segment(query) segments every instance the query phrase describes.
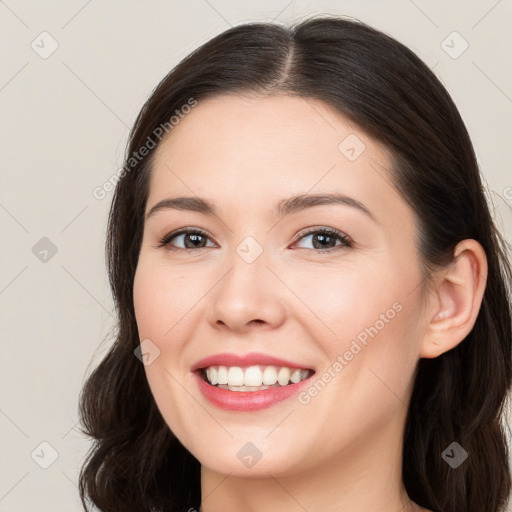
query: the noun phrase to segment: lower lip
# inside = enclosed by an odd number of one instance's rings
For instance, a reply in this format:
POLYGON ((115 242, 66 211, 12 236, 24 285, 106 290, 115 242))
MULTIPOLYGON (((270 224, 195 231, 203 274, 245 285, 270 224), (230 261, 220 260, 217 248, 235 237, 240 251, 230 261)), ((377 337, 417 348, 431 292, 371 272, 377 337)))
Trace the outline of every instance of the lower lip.
POLYGON ((272 387, 265 390, 244 392, 245 391, 232 391, 211 385, 204 380, 199 373, 194 372, 194 375, 197 380, 200 391, 207 400, 214 405, 224 410, 237 411, 254 411, 267 408, 280 402, 299 392, 301 388, 307 385, 310 377, 296 384, 290 384, 286 386, 272 387))

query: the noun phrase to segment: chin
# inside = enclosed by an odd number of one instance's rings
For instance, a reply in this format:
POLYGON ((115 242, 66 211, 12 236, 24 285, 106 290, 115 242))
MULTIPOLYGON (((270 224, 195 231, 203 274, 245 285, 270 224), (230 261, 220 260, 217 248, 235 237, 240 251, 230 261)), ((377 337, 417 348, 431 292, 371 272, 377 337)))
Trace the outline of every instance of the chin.
MULTIPOLYGON (((304 470, 305 461, 310 459, 305 456, 306 452, 312 452, 301 442, 295 441, 292 446, 286 443, 286 439, 297 439, 297 433, 290 432, 282 433, 273 439, 271 437, 263 438, 260 431, 260 439, 250 435, 238 435, 223 442, 216 442, 206 434, 204 438, 191 443, 191 447, 186 447, 199 461, 203 467, 220 474, 226 474, 239 477, 268 478, 269 474, 275 477, 280 476, 290 476, 304 470)), ((264 435, 268 437, 268 431, 264 435)))

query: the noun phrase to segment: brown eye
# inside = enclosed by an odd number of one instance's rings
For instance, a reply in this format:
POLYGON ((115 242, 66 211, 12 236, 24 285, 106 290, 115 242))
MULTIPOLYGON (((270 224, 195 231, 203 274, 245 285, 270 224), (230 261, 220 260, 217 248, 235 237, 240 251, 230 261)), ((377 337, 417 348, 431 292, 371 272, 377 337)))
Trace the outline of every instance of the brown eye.
POLYGON ((180 230, 169 234, 160 241, 159 247, 166 247, 170 250, 190 250, 206 248, 206 244, 209 239, 207 235, 202 231, 195 229, 182 229, 180 230))
MULTIPOLYGON (((300 240, 302 241, 310 238, 313 246, 311 250, 326 250, 333 249, 336 247, 351 247, 351 242, 348 236, 337 230, 330 228, 323 228, 321 229, 315 229, 302 234, 300 240)), ((308 247, 302 247, 298 247, 308 249, 308 247)))

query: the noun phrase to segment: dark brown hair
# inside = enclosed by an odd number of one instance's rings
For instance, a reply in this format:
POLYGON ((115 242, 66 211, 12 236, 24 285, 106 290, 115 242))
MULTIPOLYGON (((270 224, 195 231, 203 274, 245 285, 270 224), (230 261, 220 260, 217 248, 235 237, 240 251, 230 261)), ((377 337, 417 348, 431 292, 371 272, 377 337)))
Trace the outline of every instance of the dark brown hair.
MULTIPOLYGON (((126 155, 127 162, 169 118, 187 102, 228 93, 265 95, 284 94, 320 100, 335 108, 389 149, 393 160, 392 181, 415 212, 418 224, 418 244, 425 273, 452 260, 454 246, 463 239, 475 239, 484 247, 488 262, 487 286, 475 326, 465 340, 455 348, 434 359, 420 359, 407 419, 403 448, 403 482, 411 500, 437 512, 498 512, 507 501, 511 485, 506 440, 500 419, 512 376, 510 283, 512 275, 504 241, 496 229, 489 210, 471 141, 457 108, 438 79, 414 53, 396 40, 362 23, 332 16, 317 16, 286 27, 271 23, 248 23, 230 29, 208 41, 182 61, 158 84, 141 110, 131 132, 126 155), (468 459, 455 470, 442 459, 442 452, 455 440, 469 453, 468 459)), ((200 504, 200 464, 180 443, 163 419, 152 396, 141 362, 133 355, 139 341, 134 312, 132 288, 144 226, 143 220, 154 149, 124 173, 116 187, 108 223, 107 254, 109 276, 118 318, 117 330, 113 346, 85 383, 80 398, 82 431, 95 440, 80 473, 80 493, 85 509, 90 501, 103 512, 185 511, 200 504)))

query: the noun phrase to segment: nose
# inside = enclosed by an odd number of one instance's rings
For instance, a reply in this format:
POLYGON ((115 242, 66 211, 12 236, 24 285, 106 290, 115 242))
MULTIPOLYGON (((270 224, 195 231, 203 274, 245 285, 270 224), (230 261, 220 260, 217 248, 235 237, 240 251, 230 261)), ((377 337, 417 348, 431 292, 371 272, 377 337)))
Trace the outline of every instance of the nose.
POLYGON ((255 261, 248 263, 235 252, 230 260, 230 267, 210 293, 207 317, 209 322, 217 329, 223 329, 227 331, 247 332, 253 329, 277 328, 284 322, 286 317, 285 298, 282 289, 282 284, 268 267, 266 260, 262 255, 255 261))

